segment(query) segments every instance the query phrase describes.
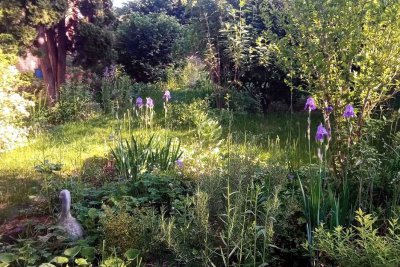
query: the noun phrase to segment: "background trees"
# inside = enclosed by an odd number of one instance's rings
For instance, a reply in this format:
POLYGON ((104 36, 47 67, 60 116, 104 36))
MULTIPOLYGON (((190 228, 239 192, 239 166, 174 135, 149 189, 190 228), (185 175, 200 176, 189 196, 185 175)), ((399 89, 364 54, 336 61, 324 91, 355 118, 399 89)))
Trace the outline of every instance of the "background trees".
POLYGON ((334 119, 336 124, 344 121, 341 111, 347 103, 355 103, 359 108, 358 133, 361 134, 363 124, 377 106, 384 103, 398 91, 400 63, 400 22, 398 18, 400 14, 400 6, 398 1, 336 1, 322 2, 321 1, 281 1, 280 5, 272 5, 270 10, 269 19, 277 18, 279 27, 283 30, 284 34, 280 36, 269 31, 269 48, 275 52, 277 62, 293 77, 298 77, 303 83, 301 89, 306 90, 317 98, 321 107, 326 108, 330 105, 334 107, 334 119))
MULTIPOLYGON (((46 88, 49 103, 55 102, 58 97, 59 87, 65 82, 65 78, 68 52, 73 53, 76 49, 86 53, 85 57, 81 57, 82 62, 88 58, 93 62, 97 59, 93 57, 93 52, 89 47, 91 46, 90 41, 94 41, 93 31, 88 30, 88 26, 96 31, 96 38, 106 39, 100 42, 107 44, 99 47, 102 50, 97 50, 95 54, 99 57, 110 54, 112 39, 107 33, 100 29, 98 25, 108 26, 113 18, 111 15, 111 2, 107 0, 92 1, 64 0, 58 0, 54 1, 50 0, 37 1, 21 0, 13 0, 0 2, 0 28, 1 36, 0 41, 3 47, 9 52, 14 53, 19 52, 22 56, 29 49, 39 57, 41 67, 46 88), (75 36, 80 24, 86 20, 86 26, 82 27, 79 37, 80 42, 76 43, 75 36), (84 16, 78 20, 78 12, 84 16)), ((81 52, 78 56, 82 56, 81 52)))
MULTIPOLYGON (((113 13, 110 0, 65 0, 32 2, 25 0, 14 0, 1 3, 0 27, 1 31, 0 41, 6 49, 21 52, 27 47, 33 48, 40 58, 49 98, 56 100, 59 85, 65 81, 66 56, 69 52, 76 64, 95 70, 99 73, 104 66, 116 62, 123 65, 130 76, 138 81, 151 82, 162 78, 166 68, 171 65, 177 66, 185 56, 194 55, 200 56, 206 64, 214 86, 218 106, 223 107, 223 97, 228 91, 251 97, 265 112, 271 103, 278 100, 289 103, 292 95, 302 91, 313 93, 325 108, 328 104, 339 110, 349 101, 360 104, 361 117, 369 116, 375 107, 392 96, 397 85, 399 60, 398 5, 397 1, 360 1, 354 3, 338 0, 323 4, 316 1, 265 1, 261 0, 241 1, 219 1, 209 0, 187 1, 170 0, 132 1, 113 13)), ((359 133, 363 123, 363 118, 358 121, 359 133)))
POLYGON ((15 0, 11 1, 3 1, 0 4, 1 13, 0 22, 0 30, 2 38, 1 42, 9 52, 16 52, 25 53, 27 47, 31 47, 36 39, 36 46, 42 68, 44 80, 46 81, 48 95, 51 102, 57 98, 57 86, 65 81, 66 54, 67 38, 66 34, 65 15, 68 8, 68 2, 63 0, 53 1, 49 0, 34 2, 23 0, 15 0))
POLYGON ((143 15, 138 13, 134 13, 128 16, 118 27, 119 51, 119 62, 123 64, 130 75, 140 82, 145 82, 154 81, 163 76, 163 70, 174 61, 173 52, 174 45, 176 40, 181 37, 182 31, 182 27, 176 18, 163 14, 158 14, 154 13, 147 15, 143 15))

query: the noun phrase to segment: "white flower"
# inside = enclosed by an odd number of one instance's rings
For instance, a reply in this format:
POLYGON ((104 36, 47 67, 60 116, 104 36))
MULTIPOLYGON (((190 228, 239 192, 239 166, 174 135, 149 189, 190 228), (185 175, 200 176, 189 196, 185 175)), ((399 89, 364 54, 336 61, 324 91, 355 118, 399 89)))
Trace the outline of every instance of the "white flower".
POLYGON ((18 74, 19 73, 18 69, 14 66, 9 66, 8 69, 11 75, 14 76, 18 74))

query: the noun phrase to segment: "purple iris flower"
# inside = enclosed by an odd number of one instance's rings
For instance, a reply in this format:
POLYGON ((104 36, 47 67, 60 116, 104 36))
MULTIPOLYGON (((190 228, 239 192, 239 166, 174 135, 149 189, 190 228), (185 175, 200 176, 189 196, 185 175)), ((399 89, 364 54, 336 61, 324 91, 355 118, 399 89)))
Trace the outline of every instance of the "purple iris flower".
POLYGON ((142 108, 143 104, 143 99, 140 97, 139 96, 136 100, 136 105, 138 108, 142 108))
POLYGON ((171 98, 170 92, 171 91, 167 90, 164 92, 163 98, 167 103, 171 98))
POLYGON ((329 113, 333 111, 333 107, 332 106, 328 106, 325 110, 327 110, 325 111, 329 113))
POLYGON ((305 109, 308 109, 310 111, 315 110, 317 108, 314 100, 312 97, 308 97, 305 105, 305 109))
POLYGON ((183 168, 183 160, 181 159, 177 159, 175 162, 179 168, 183 168))
POLYGON ((352 105, 351 104, 347 104, 349 105, 346 105, 345 110, 343 116, 343 117, 347 119, 353 117, 355 117, 354 109, 352 105))
POLYGON ((152 99, 149 97, 147 97, 146 100, 146 107, 149 108, 153 108, 154 107, 154 103, 152 99))
POLYGON ((317 129, 317 132, 315 137, 317 141, 323 142, 324 138, 324 137, 328 137, 329 135, 327 131, 324 126, 323 126, 321 122, 317 129))

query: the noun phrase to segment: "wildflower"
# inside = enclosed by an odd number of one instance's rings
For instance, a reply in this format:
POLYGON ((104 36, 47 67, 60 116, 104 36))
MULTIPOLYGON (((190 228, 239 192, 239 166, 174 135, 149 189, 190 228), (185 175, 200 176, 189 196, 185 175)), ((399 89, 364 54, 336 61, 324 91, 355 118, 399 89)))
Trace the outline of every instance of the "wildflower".
POLYGON ((333 111, 333 107, 331 106, 329 106, 325 108, 326 112, 328 112, 329 113, 333 111))
POLYGON ((175 162, 179 168, 183 168, 183 160, 181 159, 177 159, 175 162))
POLYGON ((292 174, 288 174, 287 177, 289 180, 293 180, 295 176, 292 174))
POLYGON ((321 122, 317 129, 317 132, 315 137, 317 141, 322 142, 323 142, 325 136, 328 137, 329 135, 327 131, 324 126, 323 126, 321 122))
POLYGON ((305 105, 305 109, 308 109, 310 111, 315 110, 317 108, 314 100, 312 97, 308 97, 305 105))
POLYGON ((164 92, 163 98, 167 103, 171 98, 171 96, 169 90, 167 90, 164 92))
POLYGON ((347 104, 349 105, 346 105, 345 110, 343 116, 343 117, 347 119, 353 117, 355 117, 354 109, 352 105, 351 104, 347 104))
POLYGON ((154 103, 152 99, 149 97, 147 97, 146 100, 146 107, 149 108, 153 108, 154 107, 154 103))
POLYGON ((139 96, 136 100, 136 105, 138 108, 142 108, 143 104, 143 99, 140 97, 139 96))

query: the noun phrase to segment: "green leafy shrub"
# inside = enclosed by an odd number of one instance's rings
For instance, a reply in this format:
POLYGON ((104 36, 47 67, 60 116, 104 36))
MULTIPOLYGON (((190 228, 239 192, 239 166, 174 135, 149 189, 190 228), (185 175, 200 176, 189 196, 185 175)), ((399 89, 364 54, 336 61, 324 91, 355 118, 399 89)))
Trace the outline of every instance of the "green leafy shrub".
POLYGON ((103 215, 100 220, 103 230, 106 242, 107 248, 117 248, 118 252, 124 252, 131 248, 139 249, 143 254, 158 250, 159 222, 154 210, 150 209, 134 210, 133 213, 129 213, 123 210, 113 210, 109 207, 105 207, 103 215))
POLYGON ((118 28, 119 56, 119 60, 126 68, 127 72, 131 74, 137 82, 148 82, 157 80, 164 75, 165 68, 173 61, 173 50, 174 44, 181 34, 182 28, 176 18, 162 13, 160 14, 152 13, 147 15, 143 15, 138 13, 133 13, 129 16, 125 17, 118 28))
POLYGON ((132 104, 132 95, 135 90, 135 86, 130 77, 126 75, 120 66, 111 65, 105 69, 101 82, 101 101, 103 109, 105 113, 112 113, 124 111, 129 108, 132 104))
POLYGON ((326 230, 323 225, 316 229, 314 239, 314 251, 322 256, 322 260, 330 259, 335 261, 340 266, 347 266, 351 267, 360 266, 399 266, 400 262, 399 254, 400 250, 399 226, 397 217, 388 221, 389 224, 386 235, 381 235, 379 229, 374 226, 377 220, 370 214, 364 213, 360 208, 356 213, 356 220, 357 224, 348 228, 344 228, 341 226, 336 227, 333 231, 326 230))
POLYGON ((171 212, 172 207, 178 202, 183 200, 187 196, 192 194, 192 192, 189 184, 183 182, 183 181, 164 175, 145 174, 141 176, 141 179, 134 182, 132 184, 129 191, 131 196, 135 197, 139 206, 144 206, 151 205, 159 210, 162 208, 167 212, 171 212))
POLYGON ((76 37, 76 45, 78 54, 75 59, 79 63, 87 67, 94 67, 100 63, 107 64, 111 63, 112 60, 116 59, 117 55, 115 48, 115 37, 112 31, 103 26, 103 27, 90 23, 81 22, 78 26, 76 37))
MULTIPOLYGON (((363 129, 364 123, 373 113, 379 105, 392 97, 394 92, 398 91, 398 82, 395 78, 398 71, 398 58, 400 54, 400 48, 397 43, 400 38, 400 22, 397 18, 400 5, 397 1, 384 2, 354 1, 340 1, 330 2, 323 5, 317 0, 308 1, 307 4, 298 0, 283 3, 271 3, 270 7, 263 10, 265 20, 269 22, 275 21, 280 29, 277 33, 267 32, 273 41, 261 43, 267 53, 276 52, 277 63, 284 67, 289 74, 286 82, 291 86, 297 86, 294 78, 301 79, 302 87, 315 95, 321 108, 327 108, 329 104, 336 110, 341 110, 349 103, 353 103, 358 107, 357 112, 358 120, 352 123, 357 126, 358 134, 368 133, 367 129, 363 129)), ((347 126, 341 112, 334 112, 331 117, 338 128, 347 126)))
POLYGON ((186 104, 178 104, 172 106, 172 123, 175 127, 179 126, 181 127, 194 128, 195 133, 198 138, 202 141, 208 144, 215 143, 221 138, 222 134, 222 129, 220 124, 218 120, 213 117, 209 109, 208 101, 205 99, 197 99, 188 105, 186 104))
POLYGON ((60 94, 59 99, 55 105, 55 106, 51 108, 50 115, 50 120, 54 123, 61 123, 69 121, 84 120, 92 117, 99 113, 100 110, 98 105, 93 99, 89 86, 81 81, 68 81, 60 90, 60 94))
POLYGON ((108 158, 104 157, 92 157, 85 160, 82 167, 81 172, 82 178, 86 181, 95 185, 99 185, 103 184, 108 181, 112 181, 115 177, 115 171, 114 161, 108 158))
POLYGON ((199 57, 193 56, 189 56, 191 57, 186 58, 183 65, 177 68, 171 67, 166 70, 167 77, 166 80, 166 85, 169 90, 190 89, 198 89, 203 84, 209 81, 209 76, 205 69, 205 65, 199 57))

